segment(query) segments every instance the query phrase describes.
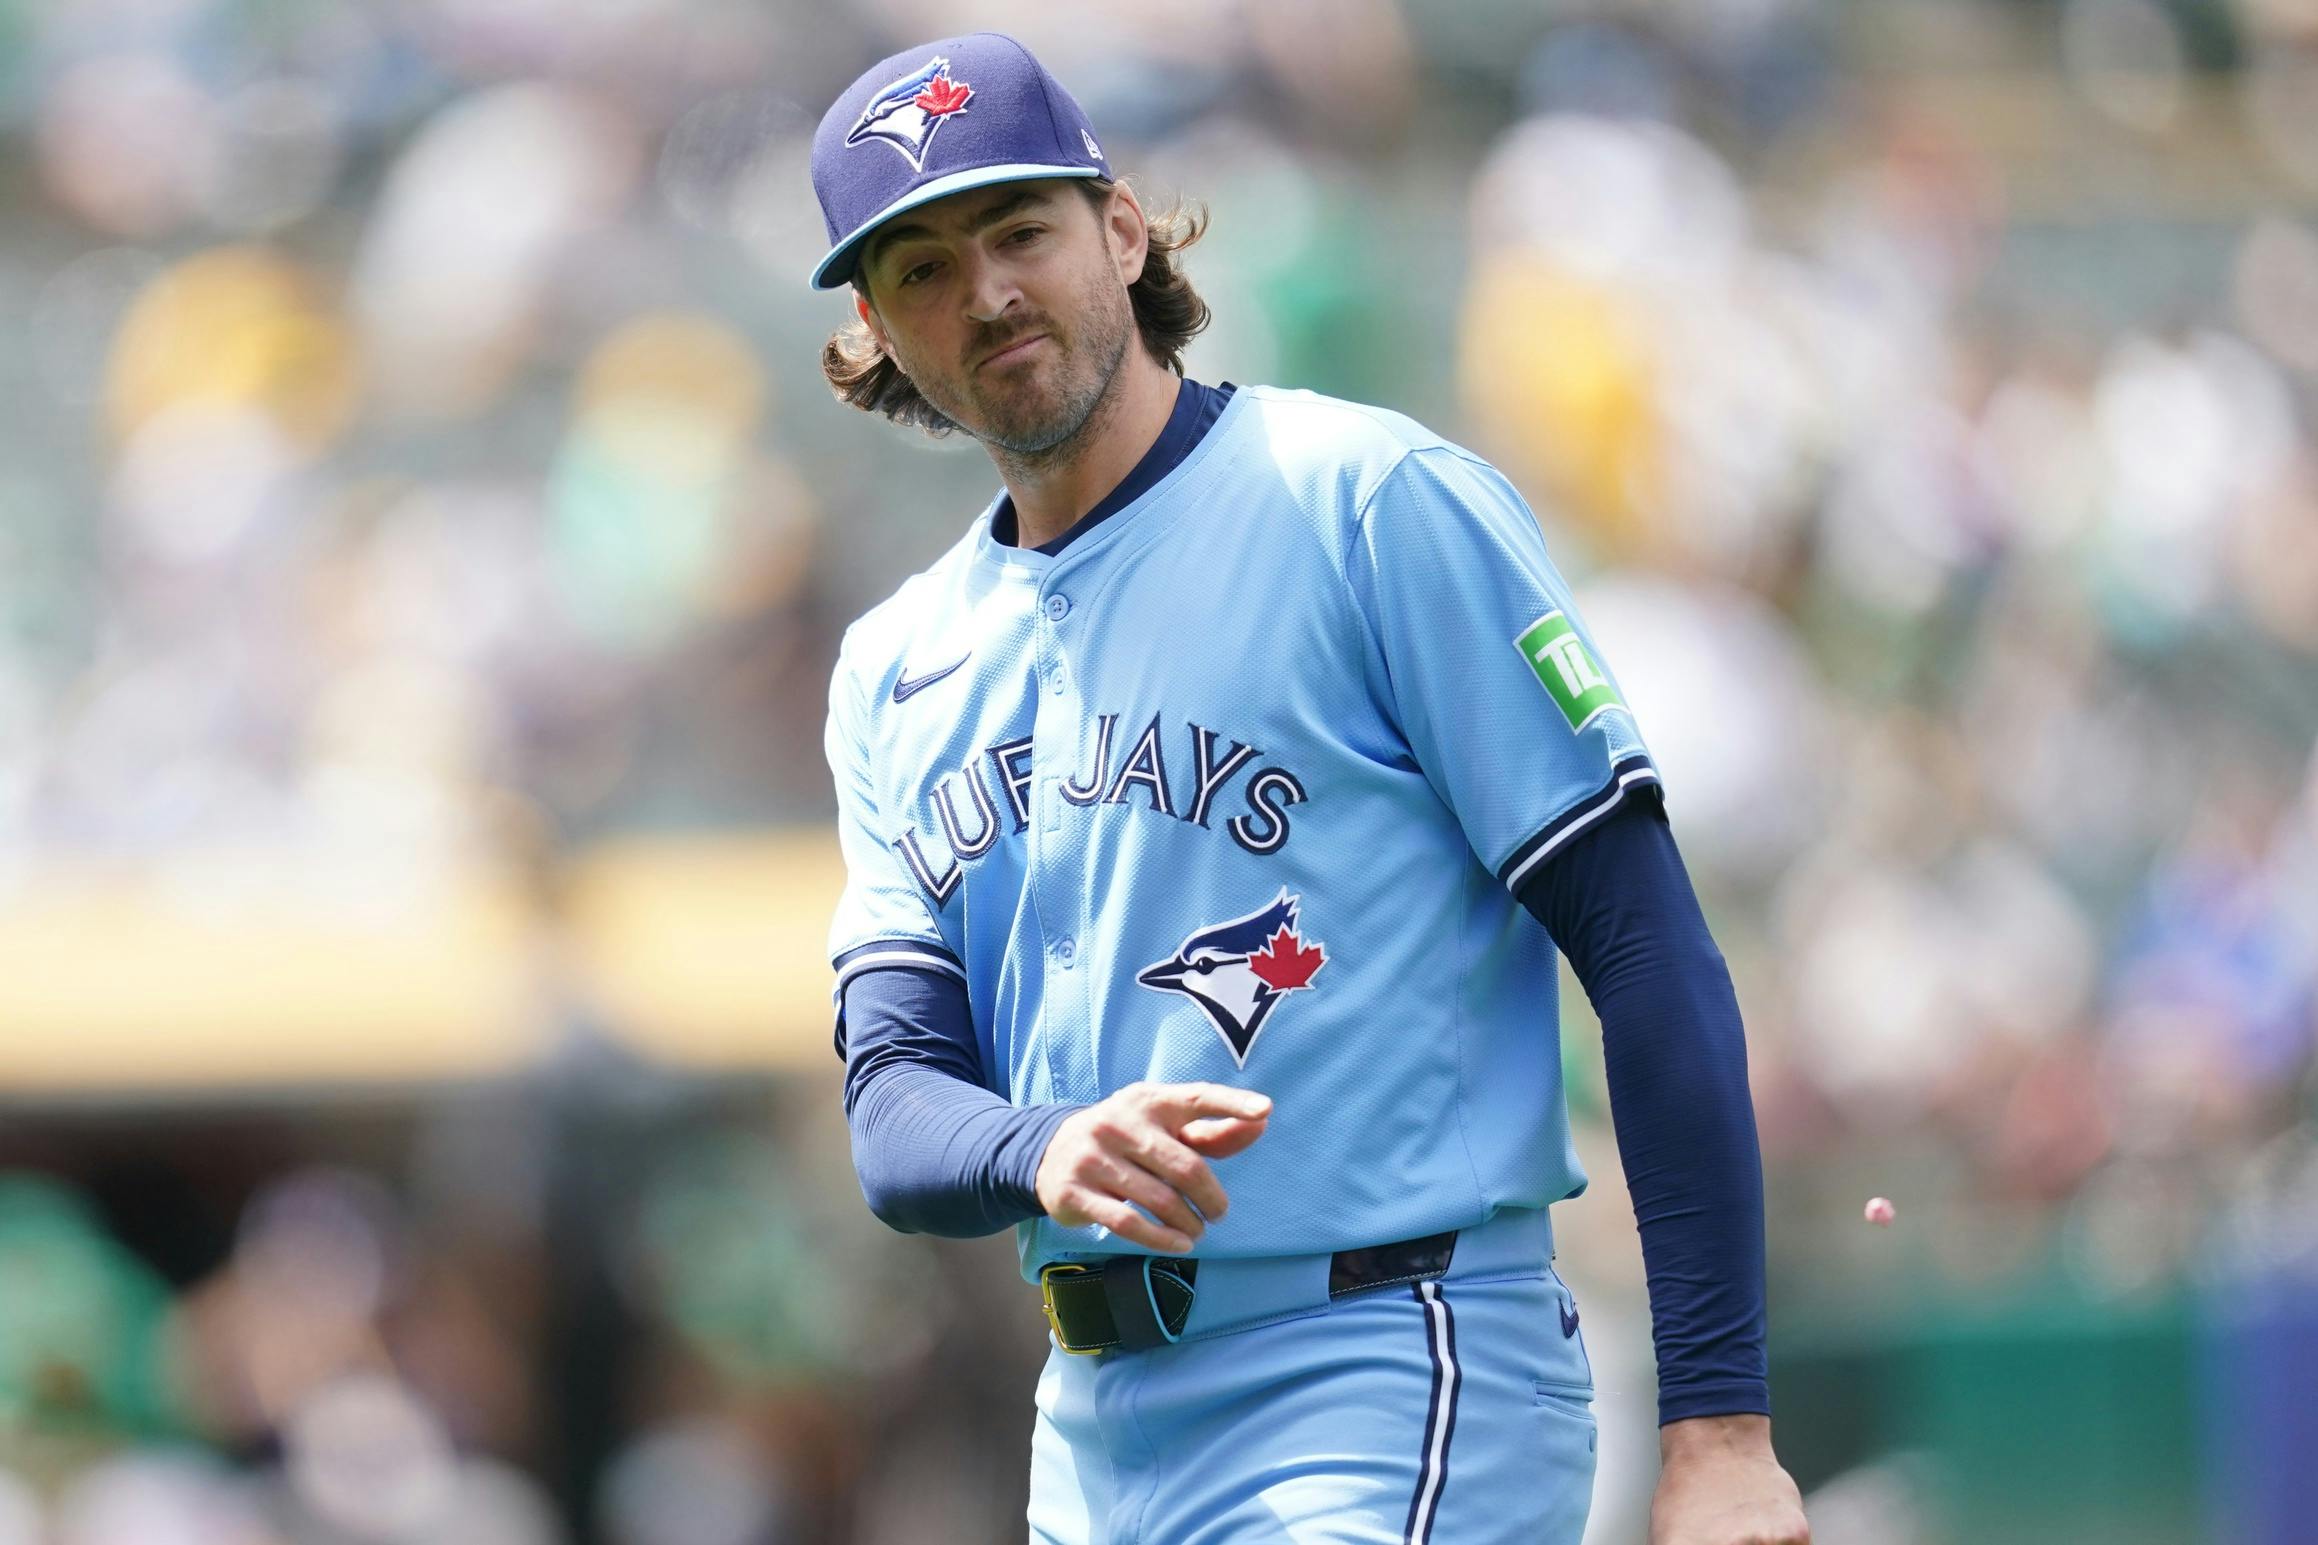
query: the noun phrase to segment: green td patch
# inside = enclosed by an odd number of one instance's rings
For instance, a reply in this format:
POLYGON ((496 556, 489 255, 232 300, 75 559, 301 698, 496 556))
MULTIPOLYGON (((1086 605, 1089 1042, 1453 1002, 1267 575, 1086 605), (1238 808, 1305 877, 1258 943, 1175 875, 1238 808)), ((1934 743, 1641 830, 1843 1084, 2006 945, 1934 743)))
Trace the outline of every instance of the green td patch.
POLYGON ((1603 710, 1624 706, 1615 688, 1599 667, 1562 610, 1545 613, 1513 642, 1565 716, 1573 731, 1582 732, 1603 710))

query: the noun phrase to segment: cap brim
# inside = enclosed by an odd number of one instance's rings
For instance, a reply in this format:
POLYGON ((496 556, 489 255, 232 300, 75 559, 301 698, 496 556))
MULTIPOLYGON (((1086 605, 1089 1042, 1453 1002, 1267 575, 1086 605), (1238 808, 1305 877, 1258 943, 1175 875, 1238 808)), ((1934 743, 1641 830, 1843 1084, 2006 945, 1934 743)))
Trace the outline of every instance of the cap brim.
POLYGON ((898 214, 952 194, 1002 182, 1066 177, 1097 178, 1104 176, 1102 167, 1013 163, 963 169, 913 188, 842 238, 811 272, 811 287, 817 290, 833 290, 850 283, 858 250, 878 227, 898 214))

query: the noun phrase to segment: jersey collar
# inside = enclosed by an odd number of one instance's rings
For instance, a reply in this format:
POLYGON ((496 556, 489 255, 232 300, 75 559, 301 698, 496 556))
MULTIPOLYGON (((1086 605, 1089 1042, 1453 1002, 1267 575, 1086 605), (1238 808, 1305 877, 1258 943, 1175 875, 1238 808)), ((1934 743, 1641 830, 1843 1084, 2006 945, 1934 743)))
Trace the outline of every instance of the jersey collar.
POLYGON ((1213 388, 1187 378, 1182 380, 1168 422, 1151 446, 1122 481, 1064 534, 1036 548, 1024 548, 1002 539, 1015 534, 1015 513, 1009 493, 1002 486, 977 521, 975 541, 978 559, 1009 569, 1044 571, 1058 558, 1089 543, 1100 526, 1119 525, 1149 502, 1149 497, 1216 437, 1213 432, 1234 406, 1240 392, 1230 381, 1213 388))

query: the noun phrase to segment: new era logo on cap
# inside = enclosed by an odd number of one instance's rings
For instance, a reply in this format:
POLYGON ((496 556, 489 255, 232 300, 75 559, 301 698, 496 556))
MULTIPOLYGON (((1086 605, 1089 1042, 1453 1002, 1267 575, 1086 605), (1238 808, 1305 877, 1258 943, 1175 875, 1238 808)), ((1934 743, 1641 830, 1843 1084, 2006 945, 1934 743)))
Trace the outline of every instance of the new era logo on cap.
POLYGON ((1024 46, 1005 34, 985 32, 943 39, 889 57, 862 74, 828 109, 813 140, 812 178, 832 247, 810 277, 815 289, 836 289, 851 281, 861 249, 878 225, 907 210, 965 190, 1000 182, 1056 177, 1112 176, 1084 110, 1024 46))

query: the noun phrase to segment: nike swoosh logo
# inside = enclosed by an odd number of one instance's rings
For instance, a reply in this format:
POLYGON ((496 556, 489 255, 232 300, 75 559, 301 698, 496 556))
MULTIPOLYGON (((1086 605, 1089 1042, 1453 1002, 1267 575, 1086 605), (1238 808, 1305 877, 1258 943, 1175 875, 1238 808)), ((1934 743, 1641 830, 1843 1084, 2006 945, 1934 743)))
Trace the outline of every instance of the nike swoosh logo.
POLYGON ((960 668, 970 656, 970 652, 948 666, 913 679, 897 678, 891 690, 891 699, 894 703, 899 704, 926 687, 940 681, 960 668))
POLYGON ((1561 1326, 1565 1339, 1574 1336, 1579 1326, 1579 1317, 1573 1303, 1566 1303, 1560 1307, 1561 1326))

